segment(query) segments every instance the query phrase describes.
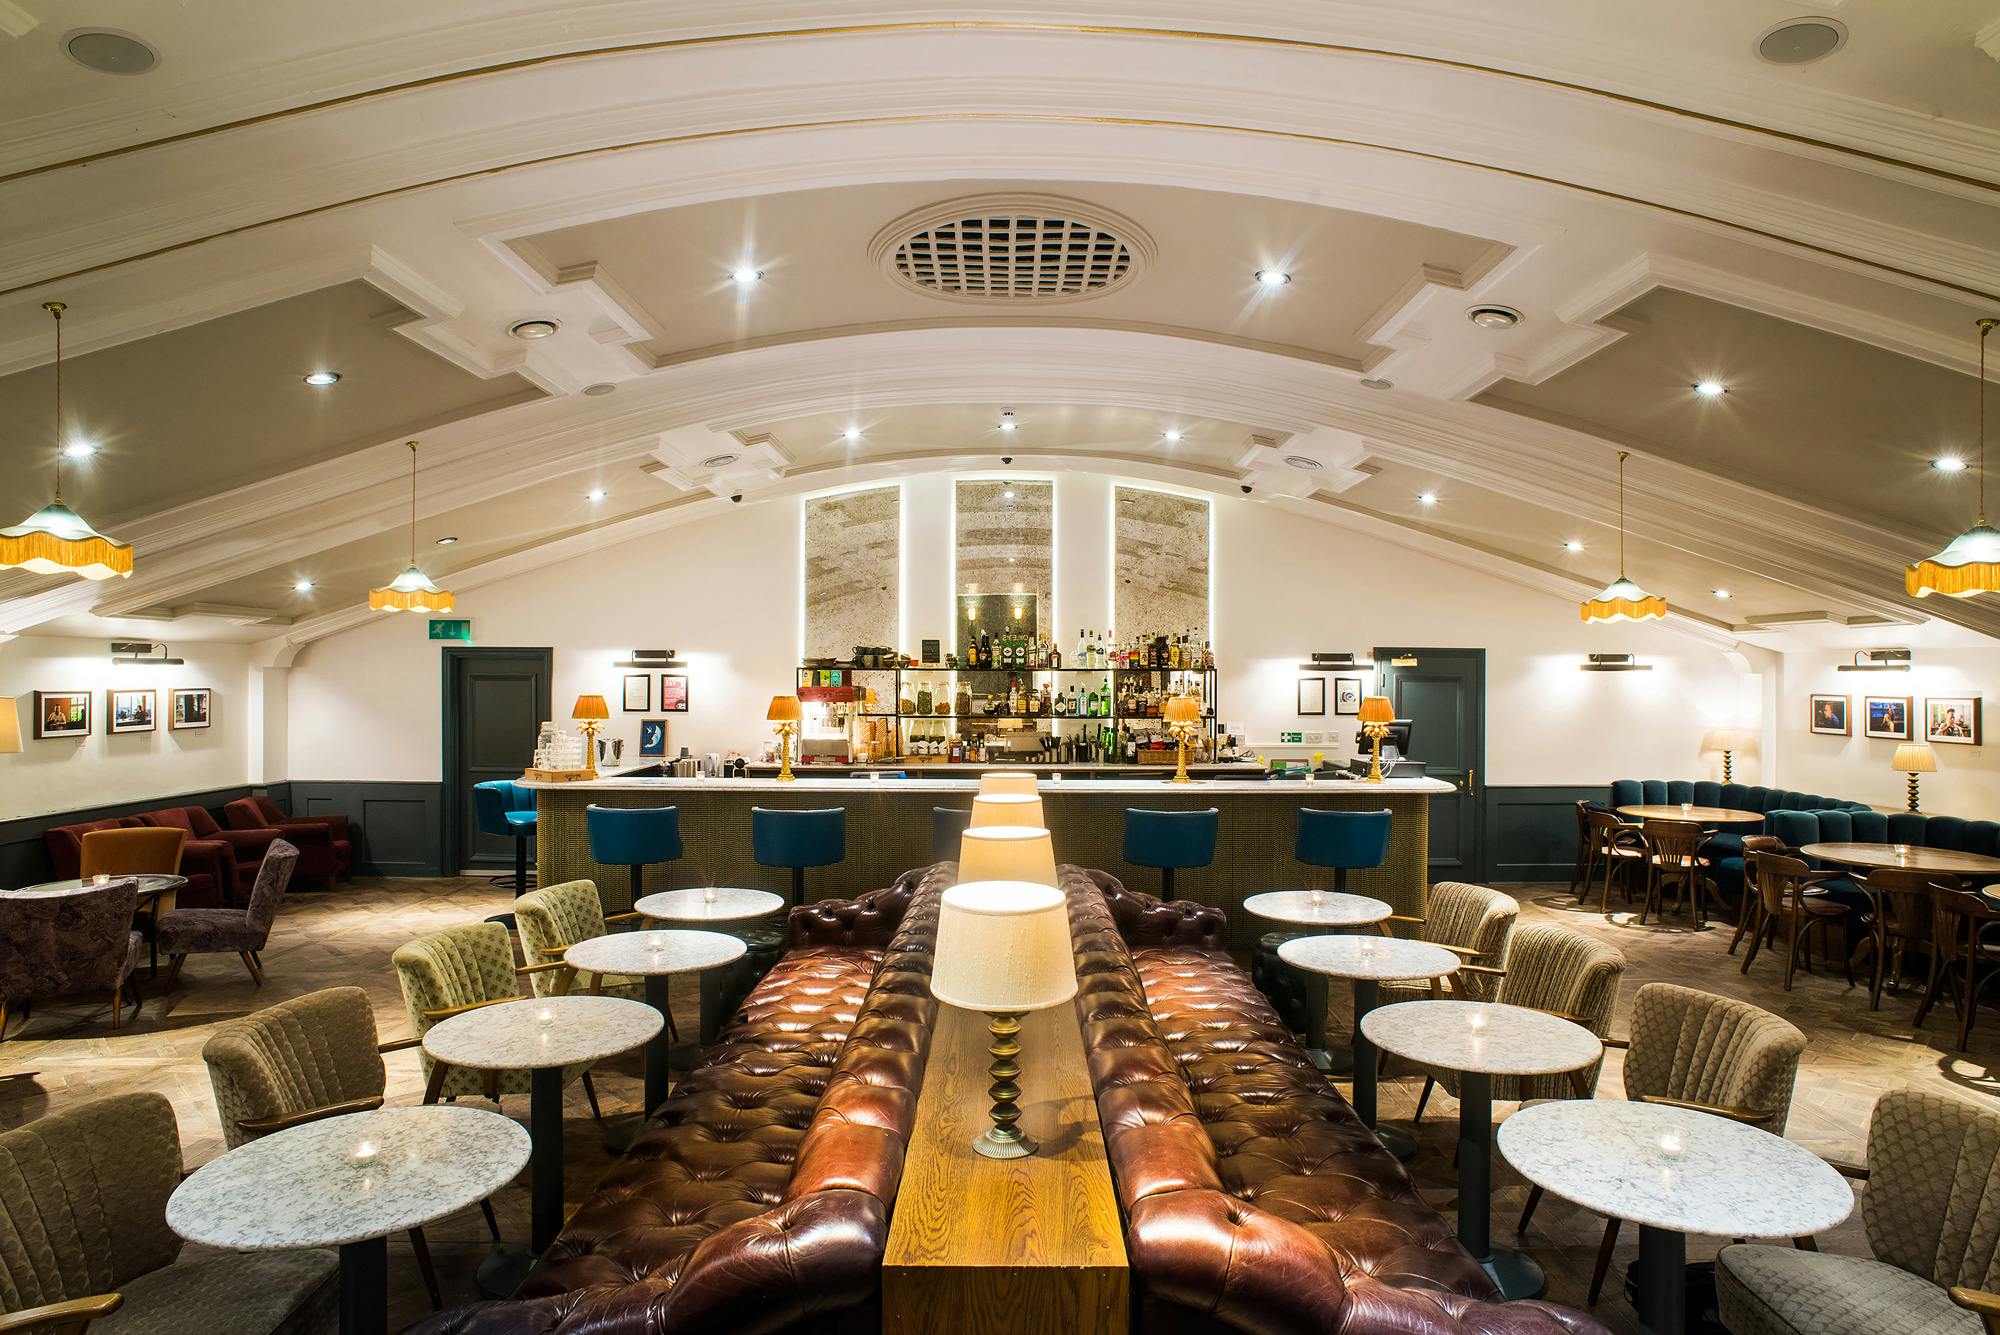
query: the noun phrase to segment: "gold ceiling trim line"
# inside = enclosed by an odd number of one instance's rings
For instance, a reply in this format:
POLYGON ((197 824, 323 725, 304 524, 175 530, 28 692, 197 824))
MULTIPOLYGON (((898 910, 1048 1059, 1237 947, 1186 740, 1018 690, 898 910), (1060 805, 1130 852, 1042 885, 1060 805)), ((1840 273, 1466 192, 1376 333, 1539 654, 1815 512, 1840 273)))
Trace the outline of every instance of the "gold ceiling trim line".
POLYGON ((1260 34, 1126 25, 988 20, 929 20, 774 29, 594 46, 515 59, 383 85, 1 174, 1 184, 416 90, 582 60, 757 42, 958 30, 1147 38, 1242 45, 1379 59, 1485 75, 1598 99, 1878 164, 1988 191, 2000 192, 2000 182, 1898 158, 1890 155, 1651 99, 1509 68, 1408 51, 1260 34))
POLYGON ((2000 301, 2000 295, 1694 210, 1519 169, 1371 141, 1265 127, 1154 118, 1018 112, 952 112, 838 118, 691 132, 562 151, 399 185, 236 226, 0 290, 1 298, 167 255, 210 242, 351 207, 511 171, 629 151, 792 131, 948 122, 1042 123, 1185 129, 1286 140, 1373 151, 1488 172, 1668 214, 1987 301, 2000 301))

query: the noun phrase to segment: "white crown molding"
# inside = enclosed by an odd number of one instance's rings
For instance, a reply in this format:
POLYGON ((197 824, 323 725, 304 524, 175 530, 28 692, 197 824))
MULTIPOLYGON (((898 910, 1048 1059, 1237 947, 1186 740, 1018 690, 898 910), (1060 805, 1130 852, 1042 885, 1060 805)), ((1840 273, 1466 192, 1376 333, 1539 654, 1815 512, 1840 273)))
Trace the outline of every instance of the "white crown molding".
POLYGON ((0 0, 0 38, 17 39, 27 35, 40 25, 41 20, 13 0, 0 0))

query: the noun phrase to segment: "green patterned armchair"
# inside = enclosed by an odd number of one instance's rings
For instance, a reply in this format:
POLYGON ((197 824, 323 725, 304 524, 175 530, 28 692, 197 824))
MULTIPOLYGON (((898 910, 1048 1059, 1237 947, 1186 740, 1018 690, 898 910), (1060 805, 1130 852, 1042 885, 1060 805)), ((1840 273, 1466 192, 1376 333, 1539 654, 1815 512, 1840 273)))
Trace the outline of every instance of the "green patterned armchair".
POLYGON ((1867 1168, 1839 1165, 1842 1172, 1865 1181, 1860 1210, 1873 1260, 1776 1246, 1734 1245, 1721 1250, 1716 1271, 1720 1316, 1733 1335, 1983 1335, 2000 1333, 2000 1123, 2000 1112, 1953 1098, 1905 1089, 1886 1094, 1876 1103, 1869 1131, 1867 1168))
MULTIPOLYGON (((1520 912, 1517 900, 1491 888, 1466 883, 1441 882, 1430 887, 1422 919, 1396 915, 1389 921, 1416 927, 1411 938, 1444 947, 1467 963, 1498 969, 1506 968, 1509 943, 1520 912)), ((1493 1000, 1498 979, 1487 973, 1463 973, 1446 981, 1446 986, 1464 1000, 1493 1000)), ((1380 988, 1381 1005, 1431 998, 1429 982, 1391 982, 1380 988)))
MULTIPOLYGON (((595 882, 585 879, 550 886, 516 897, 513 907, 525 959, 531 964, 560 963, 569 946, 609 934, 612 924, 638 920, 641 915, 629 912, 606 918, 595 882)), ((565 968, 531 974, 532 987, 537 996, 579 991, 644 1000, 643 979, 624 975, 601 975, 565 968)))

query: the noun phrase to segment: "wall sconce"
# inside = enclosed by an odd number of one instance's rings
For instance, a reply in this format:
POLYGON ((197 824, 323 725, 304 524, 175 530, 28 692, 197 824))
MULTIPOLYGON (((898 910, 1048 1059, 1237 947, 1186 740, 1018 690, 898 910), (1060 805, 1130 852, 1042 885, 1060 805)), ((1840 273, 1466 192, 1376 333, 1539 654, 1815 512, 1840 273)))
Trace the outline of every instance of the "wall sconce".
POLYGON ((1579 665, 1580 670, 1594 672, 1652 671, 1652 665, 1639 662, 1635 655, 1627 653, 1607 654, 1587 654, 1587 660, 1579 665))
MULTIPOLYGON (((1300 671, 1338 672, 1373 669, 1376 665, 1372 655, 1359 655, 1349 652, 1312 652, 1309 661, 1299 665, 1300 671)), ((1414 665, 1413 659, 1409 665, 1414 665)))
POLYGON ((648 669, 686 668, 686 662, 678 658, 673 649, 631 649, 629 659, 614 662, 612 666, 620 668, 648 669))
POLYGON ((1857 650, 1850 664, 1837 665, 1837 671, 1845 672, 1860 671, 1908 671, 1912 665, 1912 652, 1905 648, 1857 650))
POLYGON ((130 641, 110 641, 111 661, 115 664, 132 664, 152 666, 179 666, 186 662, 182 657, 168 657, 168 646, 162 642, 130 641))

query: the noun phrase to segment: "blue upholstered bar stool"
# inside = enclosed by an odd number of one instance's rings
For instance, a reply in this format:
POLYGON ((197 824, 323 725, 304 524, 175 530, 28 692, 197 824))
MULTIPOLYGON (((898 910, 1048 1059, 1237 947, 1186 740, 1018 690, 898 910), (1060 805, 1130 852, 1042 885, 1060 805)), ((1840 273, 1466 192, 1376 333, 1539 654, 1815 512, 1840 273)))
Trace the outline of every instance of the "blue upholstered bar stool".
POLYGON ((934 861, 954 861, 959 858, 961 837, 969 825, 972 813, 969 809, 934 807, 932 813, 932 853, 934 861))
MULTIPOLYGON (((1348 871, 1378 866, 1385 862, 1390 838, 1392 817, 1390 810, 1366 811, 1304 809, 1300 810, 1294 852, 1295 859, 1306 866, 1332 869, 1335 893, 1347 893, 1348 871)), ((1280 961, 1276 951, 1285 941, 1310 933, 1294 930, 1277 930, 1261 935, 1252 968, 1253 982, 1263 991, 1283 1019, 1298 1032, 1307 1032, 1308 986, 1315 996, 1323 993, 1324 978, 1302 979, 1298 972, 1280 961)))
POLYGON ((1212 864, 1219 826, 1219 810, 1214 808, 1195 811, 1163 811, 1128 808, 1124 814, 1123 860, 1129 865, 1159 868, 1161 875, 1160 899, 1174 901, 1174 874, 1177 869, 1203 867, 1212 864))
POLYGON ((845 860, 845 807, 801 810, 752 808, 753 860, 760 865, 792 869, 792 906, 804 903, 806 868, 833 865, 845 860))
POLYGON ((473 791, 477 827, 481 833, 514 840, 515 875, 494 878, 495 886, 514 890, 517 896, 533 887, 528 866, 528 843, 536 835, 537 815, 534 791, 503 779, 474 784, 473 791))
POLYGON ((597 862, 612 865, 626 865, 630 871, 630 899, 619 910, 629 910, 645 893, 643 883, 645 866, 676 861, 684 856, 677 807, 637 808, 606 807, 593 804, 586 807, 587 830, 590 855, 597 862))

